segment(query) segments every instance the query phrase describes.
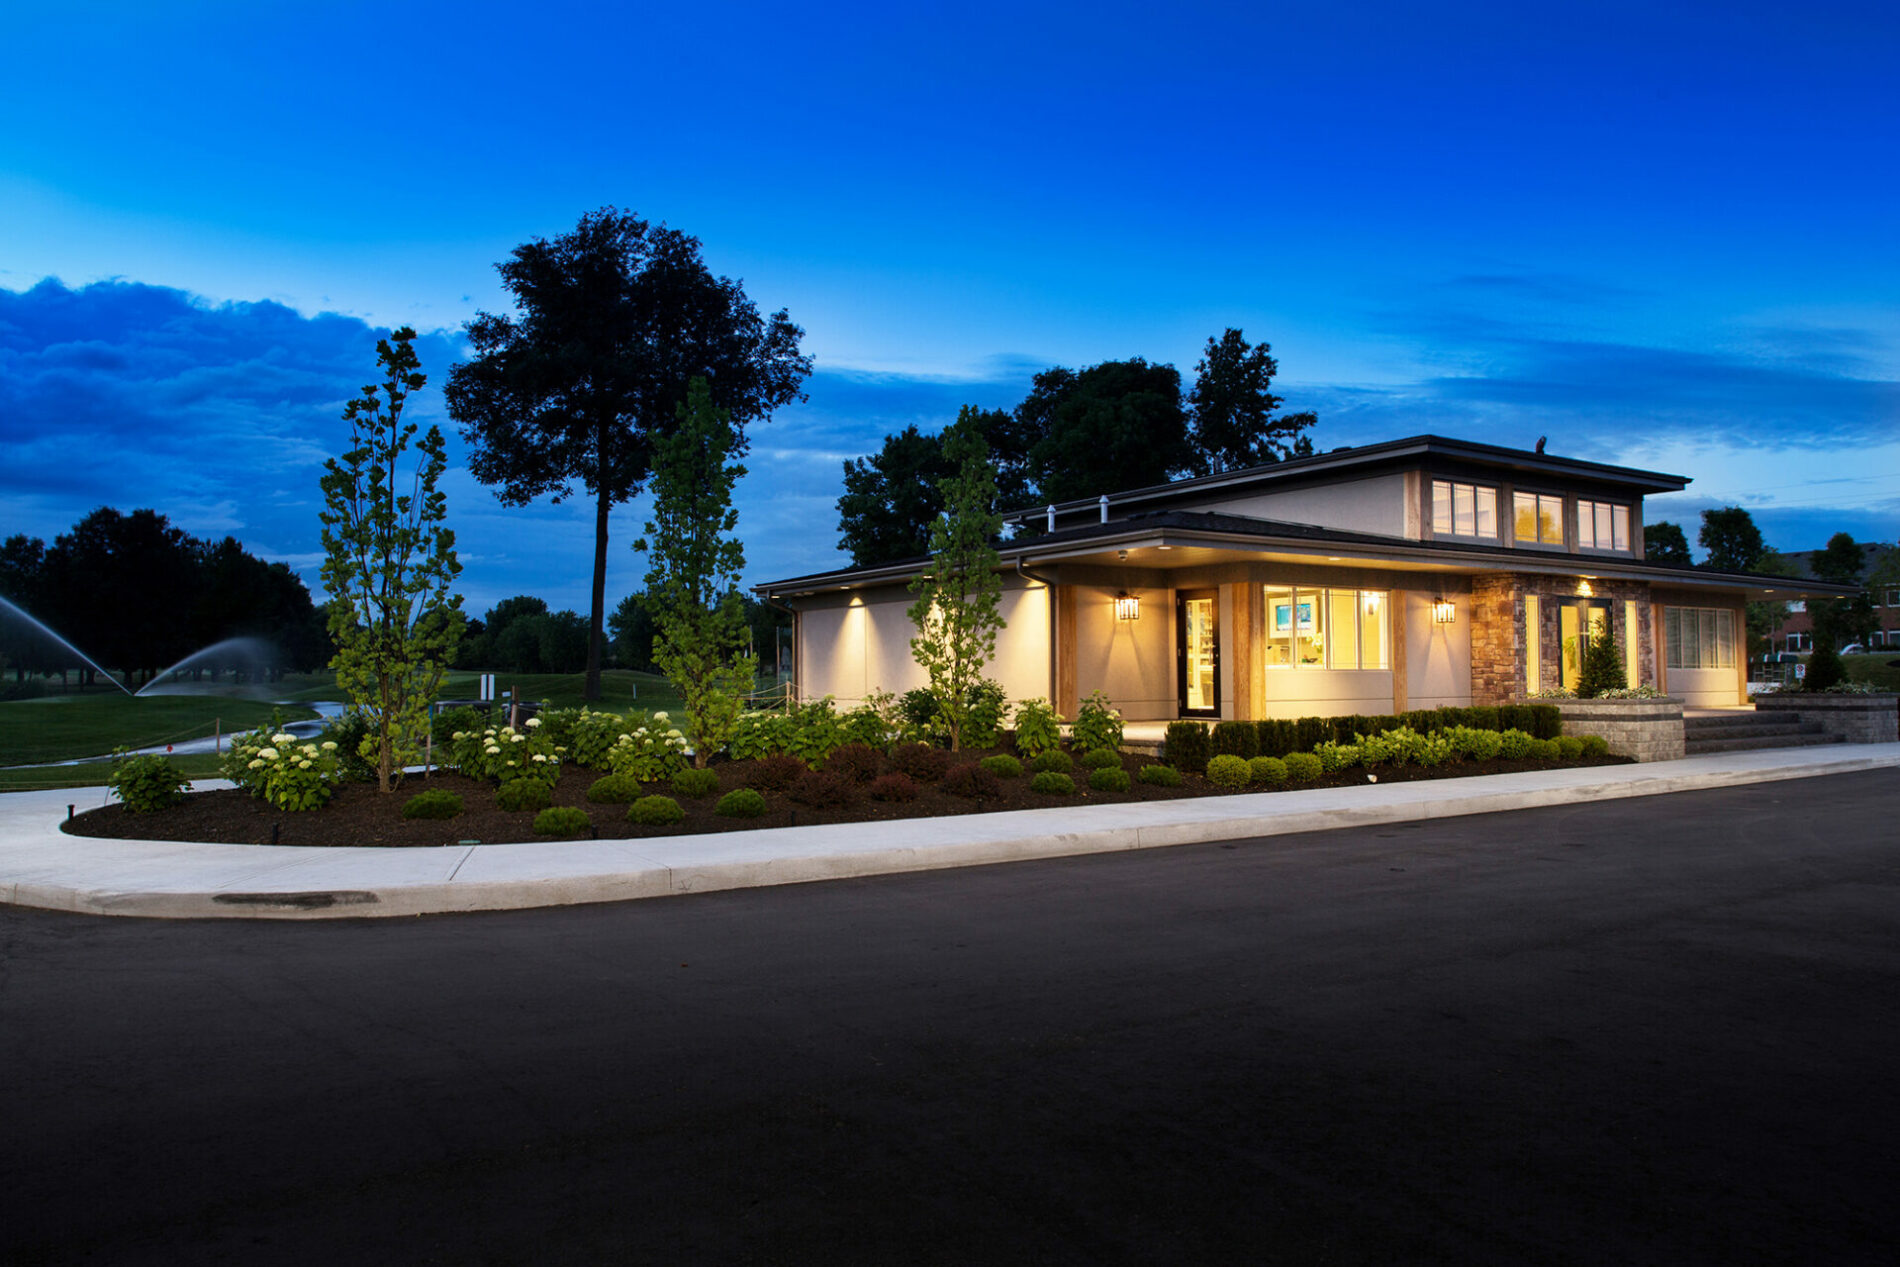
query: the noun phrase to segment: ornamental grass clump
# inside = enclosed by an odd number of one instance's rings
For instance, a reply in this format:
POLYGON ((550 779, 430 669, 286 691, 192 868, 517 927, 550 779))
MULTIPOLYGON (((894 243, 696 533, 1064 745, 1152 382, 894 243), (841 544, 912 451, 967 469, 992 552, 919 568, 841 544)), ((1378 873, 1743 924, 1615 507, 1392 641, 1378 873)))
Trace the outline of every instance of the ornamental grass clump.
POLYGON ((1000 779, 1012 779, 1021 777, 1024 771, 1023 763, 1015 757, 1007 754, 997 754, 982 759, 979 764, 993 775, 1000 779))
POLYGON ((451 819, 462 813, 464 806, 460 795, 441 789, 429 789, 412 797, 403 805, 402 816, 406 819, 439 820, 451 819))
POLYGON ((182 801, 190 783, 169 758, 158 754, 135 755, 123 749, 114 752, 108 786, 131 813, 149 813, 171 808, 182 801))
POLYGON ((1095 768, 1090 771, 1088 778, 1089 787, 1094 791, 1120 793, 1127 792, 1131 785, 1131 779, 1127 772, 1118 766, 1114 767, 1095 768))
POLYGON ((569 838, 590 834, 592 830, 591 821, 584 810, 573 806, 556 806, 539 811, 533 822, 533 831, 538 835, 569 838))
POLYGON ((1172 767, 1164 764, 1151 764, 1140 767, 1137 776, 1144 784, 1163 787, 1178 787, 1182 782, 1182 777, 1179 771, 1172 767))
POLYGON ((1253 757, 1248 763, 1251 782, 1268 786, 1281 786, 1287 781, 1288 773, 1284 759, 1270 756, 1253 757))
POLYGON ((764 798, 758 791, 748 787, 737 789, 726 794, 715 804, 714 813, 722 817, 741 818, 755 818, 764 815, 768 807, 764 798))
POLYGON ((1251 772, 1248 760, 1228 753, 1210 758, 1206 766, 1205 777, 1216 786, 1232 789, 1244 788, 1250 782, 1251 772))
POLYGON ((1045 770, 1035 775, 1030 784, 1031 789, 1040 794, 1056 796, 1069 796, 1075 793, 1075 785, 1071 775, 1052 770, 1045 770))
POLYGON ((647 826, 665 826, 680 822, 685 816, 684 810, 673 798, 662 795, 648 795, 635 800, 630 806, 627 818, 637 824, 647 826))
POLYGON ((519 777, 503 782, 496 792, 496 805, 505 812, 523 812, 538 811, 549 806, 552 798, 550 786, 535 777, 519 777))
POLYGON ((1319 778, 1322 772, 1321 759, 1309 752, 1290 753, 1284 760, 1289 782, 1299 784, 1311 782, 1319 778))

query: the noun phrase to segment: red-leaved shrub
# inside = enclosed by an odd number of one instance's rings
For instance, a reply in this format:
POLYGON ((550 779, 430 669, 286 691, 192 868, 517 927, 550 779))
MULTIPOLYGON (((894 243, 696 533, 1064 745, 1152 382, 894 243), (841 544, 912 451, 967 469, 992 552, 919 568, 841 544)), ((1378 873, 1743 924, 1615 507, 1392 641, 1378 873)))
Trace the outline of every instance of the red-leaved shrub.
POLYGON ((807 766, 799 758, 787 755, 777 755, 759 759, 748 773, 746 779, 747 785, 761 791, 783 791, 808 772, 807 766))
POLYGON ((945 775, 941 785, 943 790, 957 796, 973 799, 992 799, 1002 796, 1002 782, 989 771, 974 763, 957 765, 945 775))
POLYGON ((899 744, 890 754, 890 762, 894 769, 919 782, 933 782, 943 777, 949 766, 949 752, 924 743, 899 744))
POLYGON ((854 804, 861 794, 855 781, 840 774, 829 771, 807 772, 791 785, 786 794, 793 801, 812 808, 838 808, 854 804))
POLYGON ((859 783, 868 783, 877 776, 883 765, 883 756, 877 749, 863 743, 850 743, 835 749, 825 761, 825 769, 859 783))
POLYGON ((916 799, 918 791, 913 780, 906 774, 895 772, 880 776, 870 785, 869 794, 874 800, 885 802, 908 802, 916 799))

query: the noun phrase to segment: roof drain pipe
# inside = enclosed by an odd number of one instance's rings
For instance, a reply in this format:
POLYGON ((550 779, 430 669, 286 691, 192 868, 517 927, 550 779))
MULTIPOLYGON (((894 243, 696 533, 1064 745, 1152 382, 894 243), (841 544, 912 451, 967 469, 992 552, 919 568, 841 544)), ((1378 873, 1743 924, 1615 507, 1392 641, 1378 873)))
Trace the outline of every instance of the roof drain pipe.
MULTIPOLYGON (((1058 664, 1057 659, 1058 647, 1056 601, 1056 582, 1054 578, 1032 572, 1026 567, 1022 555, 1016 559, 1016 571, 1020 577, 1043 584, 1049 593, 1048 610, 1051 623, 1049 633, 1049 700, 1053 708, 1057 701, 1058 664)), ((1053 506, 1050 512, 1053 521, 1053 506)))
POLYGON ((1047 507, 1046 514, 1046 531, 1050 533, 1054 533, 1056 526, 1056 507, 1052 504, 1047 507))
POLYGON ((1104 494, 1099 497, 1100 522, 1106 524, 1109 520, 1109 499, 1108 495, 1104 494))

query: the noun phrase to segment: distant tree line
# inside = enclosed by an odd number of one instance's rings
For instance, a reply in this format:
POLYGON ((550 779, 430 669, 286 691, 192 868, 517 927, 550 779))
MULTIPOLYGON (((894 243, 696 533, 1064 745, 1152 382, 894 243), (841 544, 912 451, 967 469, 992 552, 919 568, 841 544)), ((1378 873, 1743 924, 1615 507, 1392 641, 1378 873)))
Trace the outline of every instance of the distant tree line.
MULTIPOLYGON (((1163 483, 1176 478, 1273 463, 1314 451, 1306 432, 1316 421, 1315 413, 1279 413, 1283 399, 1270 391, 1278 367, 1267 343, 1250 344, 1239 329, 1230 328, 1208 341, 1192 387, 1185 395, 1177 368, 1137 357, 1074 370, 1055 366, 1036 375, 1029 395, 1012 410, 965 409, 961 422, 981 435, 995 468, 995 509, 1019 509, 1163 483)), ((838 502, 842 546, 860 567, 920 556, 928 552, 932 527, 944 508, 939 486, 956 472, 940 434, 925 434, 914 424, 886 438, 879 453, 844 463, 845 492, 838 502)))
MULTIPOLYGON (((271 648, 262 668, 270 677, 320 667, 332 653, 324 621, 302 580, 284 563, 269 563, 247 552, 233 536, 215 540, 193 537, 150 508, 125 513, 103 506, 48 543, 19 533, 0 543, 0 595, 49 627, 135 688, 186 657, 229 638, 254 637, 271 648)), ((30 675, 79 673, 82 682, 93 683, 97 674, 20 619, 0 617, 0 652, 17 685, 30 675)), ((235 656, 223 663, 207 663, 194 671, 197 677, 257 663, 253 656, 235 656)))
MULTIPOLYGON (((480 618, 468 621, 454 666, 459 669, 521 673, 582 673, 587 663, 588 621, 573 610, 551 611, 546 600, 522 594, 499 602, 480 618)), ((606 667, 658 673, 653 651, 656 623, 644 590, 625 596, 607 618, 609 636, 603 661, 606 667)), ((789 624, 789 616, 742 594, 741 601, 752 646, 763 668, 772 666, 776 626, 789 624)))

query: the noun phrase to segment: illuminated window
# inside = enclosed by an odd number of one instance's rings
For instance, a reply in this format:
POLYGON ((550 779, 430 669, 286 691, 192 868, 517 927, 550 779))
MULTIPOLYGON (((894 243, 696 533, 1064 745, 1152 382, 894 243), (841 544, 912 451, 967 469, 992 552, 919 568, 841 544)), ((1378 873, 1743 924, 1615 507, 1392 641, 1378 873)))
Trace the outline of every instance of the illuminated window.
POLYGON ((1562 520, 1563 498, 1559 496, 1519 492, 1514 494, 1514 521, 1515 539, 1520 543, 1562 546, 1564 542, 1562 520))
POLYGON ((1578 543, 1581 548, 1607 550, 1627 551, 1629 547, 1628 522, 1628 508, 1619 505, 1579 499, 1577 506, 1578 543))
POLYGON ((1492 487, 1455 482, 1434 480, 1432 484, 1433 532, 1435 536, 1453 536, 1495 539, 1497 534, 1497 490, 1492 487))
POLYGON ((1388 594, 1384 591, 1265 586, 1265 665, 1269 668, 1315 668, 1384 670, 1389 668, 1388 594))
POLYGON ((1664 610, 1664 630, 1667 667, 1674 669, 1733 669, 1736 663, 1735 651, 1734 612, 1724 609, 1670 608, 1664 610))

